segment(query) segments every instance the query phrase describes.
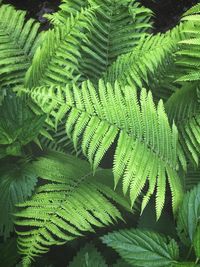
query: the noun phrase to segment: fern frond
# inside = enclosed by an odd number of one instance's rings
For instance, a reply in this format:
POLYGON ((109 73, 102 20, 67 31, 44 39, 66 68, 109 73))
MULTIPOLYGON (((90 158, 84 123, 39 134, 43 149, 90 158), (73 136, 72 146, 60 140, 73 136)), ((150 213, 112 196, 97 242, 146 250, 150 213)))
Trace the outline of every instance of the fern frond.
POLYGON ((61 25, 62 24, 66 24, 67 19, 72 15, 76 15, 76 13, 81 11, 82 8, 86 8, 89 7, 89 3, 93 0, 62 0, 60 5, 59 7, 59 11, 52 14, 45 14, 45 17, 55 26, 61 25))
POLYGON ((7 5, 2 5, 0 8, 0 88, 4 86, 13 85, 23 84, 24 80, 25 74, 30 65, 33 55, 40 42, 40 34, 38 34, 38 30, 40 25, 32 19, 29 19, 26 23, 25 17, 27 12, 21 11, 16 11, 13 6, 7 5))
POLYGON ((88 244, 80 250, 68 267, 75 267, 79 266, 84 267, 108 267, 108 266, 103 258, 96 248, 91 244, 88 244))
POLYGON ((22 210, 15 214, 16 218, 16 224, 23 227, 21 231, 17 230, 19 238, 18 243, 20 253, 24 256, 23 263, 24 267, 29 266, 34 257, 47 252, 51 245, 59 245, 83 235, 86 231, 94 232, 94 227, 104 227, 113 223, 122 218, 119 211, 113 203, 123 204, 127 207, 128 203, 107 186, 101 183, 101 170, 97 173, 95 177, 92 176, 89 164, 74 157, 63 154, 54 153, 46 157, 39 159, 34 164, 34 168, 40 177, 49 180, 49 183, 39 187, 36 193, 31 200, 22 203, 18 205, 22 210))
POLYGON ((150 20, 152 13, 149 9, 143 7, 137 2, 128 0, 124 1, 118 0, 117 1, 111 0, 93 0, 94 4, 99 7, 96 10, 96 20, 94 20, 94 25, 91 31, 88 35, 88 42, 82 46, 83 53, 82 54, 82 69, 87 78, 95 81, 102 77, 102 75, 113 62, 121 55, 129 52, 135 47, 142 36, 146 36, 151 26, 150 20))
POLYGON ((52 125, 66 117, 66 133, 73 142, 76 149, 80 139, 83 154, 89 159, 94 171, 95 171, 106 152, 114 141, 117 139, 117 147, 115 153, 113 170, 115 178, 115 188, 121 178, 123 181, 123 190, 125 194, 130 188, 130 197, 133 205, 138 196, 148 180, 149 187, 148 191, 143 201, 142 208, 143 210, 157 186, 157 198, 156 202, 157 218, 159 218, 164 204, 167 176, 170 185, 173 198, 173 207, 175 212, 182 197, 182 188, 180 180, 177 174, 178 165, 178 133, 175 124, 171 129, 168 122, 168 119, 165 113, 162 101, 160 101, 157 108, 154 105, 151 92, 147 93, 145 89, 141 90, 140 100, 138 103, 137 91, 130 87, 120 87, 117 82, 113 88, 110 84, 106 84, 100 79, 99 86, 97 91, 89 81, 82 84, 81 90, 75 86, 71 89, 68 85, 66 88, 52 87, 40 87, 31 90, 30 94, 33 100, 42 108, 45 113, 49 114, 48 119, 52 125))
POLYGON ((85 9, 78 13, 74 16, 69 17, 65 25, 58 26, 53 29, 46 32, 44 38, 42 45, 38 48, 35 55, 31 66, 28 71, 26 75, 25 86, 29 88, 36 86, 53 84, 57 84, 64 85, 72 81, 76 81, 80 78, 80 74, 78 70, 79 63, 80 59, 80 49, 81 43, 85 38, 85 34, 84 32, 89 30, 91 22, 93 18, 92 11, 91 9, 85 9))
POLYGON ((98 80, 106 70, 117 57, 122 54, 131 51, 141 38, 142 36, 147 34, 152 26, 151 25, 150 20, 152 15, 152 11, 142 6, 136 1, 128 0, 124 1, 118 0, 89 0, 91 1, 73 0, 67 1, 65 0, 60 7, 60 11, 50 16, 55 25, 65 24, 68 17, 75 12, 86 6, 94 8, 95 12, 95 16, 93 20, 93 26, 87 36, 87 40, 83 43, 81 52, 82 56, 81 72, 88 78, 94 81, 98 80))
POLYGON ((158 100, 161 98, 165 100, 176 90, 175 86, 173 83, 175 79, 175 67, 173 54, 178 48, 178 41, 182 40, 185 35, 182 33, 185 27, 183 23, 172 30, 164 34, 159 34, 141 39, 137 47, 133 49, 130 53, 125 54, 119 57, 108 69, 104 76, 105 80, 113 84, 117 79, 122 86, 131 85, 137 88, 141 88, 143 86, 147 88, 150 88, 154 96, 158 100))
POLYGON ((176 263, 179 257, 179 249, 177 244, 174 239, 164 237, 156 232, 152 232, 144 230, 134 229, 128 230, 122 230, 110 233, 102 238, 103 242, 110 247, 116 250, 123 259, 132 266, 149 267, 162 267, 164 266, 169 267, 176 263))
POLYGON ((176 92, 170 97, 165 106, 170 120, 171 122, 175 121, 179 131, 179 139, 186 156, 193 164, 197 166, 199 161, 200 145, 200 108, 198 100, 198 96, 197 92, 198 88, 196 84, 192 84, 190 85, 186 85, 181 89, 176 92))
POLYGON ((61 121, 56 128, 57 129, 52 131, 52 128, 49 127, 49 131, 51 135, 52 139, 48 138, 44 136, 39 139, 42 147, 45 150, 51 150, 59 152, 64 152, 69 154, 78 156, 80 158, 84 158, 81 149, 75 150, 72 140, 68 138, 68 137, 66 134, 66 126, 64 121, 62 122, 61 121))
POLYGON ((187 22, 187 28, 186 26, 185 31, 187 34, 187 38, 186 38, 180 42, 181 47, 180 51, 177 52, 177 64, 179 67, 180 71, 179 78, 176 80, 180 82, 193 81, 199 81, 200 79, 200 68, 199 59, 200 55, 199 50, 200 46, 199 45, 200 36, 199 32, 200 24, 200 4, 198 4, 187 11, 182 19, 182 20, 187 22))
POLYGON ((189 165, 187 173, 185 176, 185 186, 187 190, 189 190, 193 188, 195 186, 200 183, 200 166, 197 167, 199 168, 194 168, 193 166, 189 165))

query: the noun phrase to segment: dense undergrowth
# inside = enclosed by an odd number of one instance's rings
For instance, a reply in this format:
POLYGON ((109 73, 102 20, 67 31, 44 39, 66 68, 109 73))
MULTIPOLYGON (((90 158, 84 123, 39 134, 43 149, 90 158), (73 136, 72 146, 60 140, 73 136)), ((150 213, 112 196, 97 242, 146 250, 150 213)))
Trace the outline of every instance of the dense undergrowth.
MULTIPOLYGON (((158 25, 158 14, 147 7, 147 3, 130 0, 63 0, 57 11, 53 13, 49 9, 42 19, 41 12, 37 20, 30 18, 31 13, 27 13, 3 2, 0 6, 0 206, 0 266, 5 267, 53 266, 84 267, 162 267, 199 266, 200 250, 200 228, 199 224, 200 200, 200 172, 199 165, 200 143, 200 91, 199 87, 200 73, 199 55, 200 25, 200 5, 194 6, 182 14, 181 20, 173 27, 175 20, 166 28, 163 23, 161 34, 158 25)), ((156 7, 156 1, 152 1, 152 6, 156 7)))

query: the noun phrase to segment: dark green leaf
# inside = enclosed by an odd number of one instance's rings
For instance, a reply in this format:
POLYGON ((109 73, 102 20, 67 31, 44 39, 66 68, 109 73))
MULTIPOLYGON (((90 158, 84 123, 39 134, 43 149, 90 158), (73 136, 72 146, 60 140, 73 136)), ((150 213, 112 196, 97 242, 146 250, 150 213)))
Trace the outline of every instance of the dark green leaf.
POLYGON ((132 230, 122 230, 107 235, 102 238, 103 242, 104 243, 116 250, 123 259, 130 264, 134 266, 135 265, 139 267, 164 267, 171 266, 171 264, 176 262, 179 256, 179 251, 177 243, 172 239, 164 237, 156 233, 148 231, 131 229, 132 230))

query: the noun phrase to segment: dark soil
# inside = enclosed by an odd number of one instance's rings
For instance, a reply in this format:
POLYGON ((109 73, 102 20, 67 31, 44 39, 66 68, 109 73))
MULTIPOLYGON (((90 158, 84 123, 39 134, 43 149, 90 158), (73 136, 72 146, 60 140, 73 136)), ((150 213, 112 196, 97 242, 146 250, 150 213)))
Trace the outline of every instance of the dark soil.
MULTIPOLYGON (((180 18, 183 13, 193 5, 199 2, 198 0, 139 0, 142 4, 149 8, 153 10, 155 16, 154 21, 155 19, 154 27, 155 25, 155 32, 164 32, 169 29, 176 25, 180 18)), ((42 17, 44 13, 50 13, 55 12, 58 8, 58 6, 61 1, 59 0, 24 0, 26 1, 18 0, 5 0, 2 2, 12 4, 18 9, 23 9, 28 11, 28 16, 33 17, 40 21, 43 27, 44 28, 48 27, 47 21, 42 17)))

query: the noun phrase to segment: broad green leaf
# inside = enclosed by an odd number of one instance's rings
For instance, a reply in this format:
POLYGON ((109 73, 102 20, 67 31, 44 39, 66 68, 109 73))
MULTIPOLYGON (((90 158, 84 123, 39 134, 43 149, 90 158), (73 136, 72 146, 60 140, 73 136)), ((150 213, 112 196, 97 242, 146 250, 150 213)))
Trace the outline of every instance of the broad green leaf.
POLYGON ((0 167, 0 234, 7 238, 13 230, 13 221, 12 214, 15 210, 15 206, 17 203, 25 201, 30 196, 31 196, 37 182, 37 177, 32 167, 28 164, 22 164, 18 163, 14 164, 9 164, 1 161, 2 165, 0 167))
POLYGON ((128 263, 134 266, 135 265, 138 267, 164 267, 170 266, 174 263, 176 263, 179 256, 179 251, 177 243, 173 239, 164 237, 157 233, 152 232, 143 230, 132 229, 130 230, 121 230, 117 232, 111 233, 107 235, 102 238, 103 242, 117 251, 122 258, 128 263))
POLYGON ((177 230, 180 238, 186 245, 190 245, 193 241, 195 233, 196 232, 199 219, 200 215, 200 184, 199 184, 190 191, 185 194, 182 204, 180 206, 178 214, 177 225, 177 230))
POLYGON ((93 245, 89 244, 88 243, 85 247, 80 250, 68 267, 104 267, 108 267, 108 266, 102 256, 93 245))

